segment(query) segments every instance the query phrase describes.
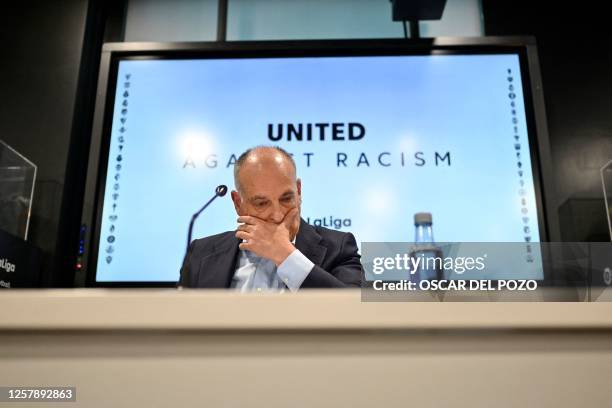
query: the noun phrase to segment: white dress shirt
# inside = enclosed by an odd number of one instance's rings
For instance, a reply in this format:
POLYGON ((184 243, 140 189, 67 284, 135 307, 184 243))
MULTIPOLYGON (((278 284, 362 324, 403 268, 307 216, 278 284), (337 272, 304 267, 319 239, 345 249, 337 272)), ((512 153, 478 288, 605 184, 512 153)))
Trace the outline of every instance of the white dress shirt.
POLYGON ((248 250, 240 250, 235 272, 230 286, 239 292, 260 291, 275 291, 284 292, 286 288, 295 293, 300 287, 312 269, 314 265, 310 260, 296 248, 278 267, 269 259, 260 257, 248 250))

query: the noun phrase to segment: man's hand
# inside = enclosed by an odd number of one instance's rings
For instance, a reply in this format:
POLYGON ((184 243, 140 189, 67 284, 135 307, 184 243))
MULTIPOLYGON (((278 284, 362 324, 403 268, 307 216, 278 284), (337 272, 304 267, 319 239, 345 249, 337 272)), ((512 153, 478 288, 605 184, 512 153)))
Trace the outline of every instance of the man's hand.
POLYGON ((247 241, 240 244, 238 248, 251 251, 257 255, 272 260, 278 267, 295 249, 294 245, 290 242, 290 237, 291 231, 296 222, 299 212, 297 206, 288 212, 279 224, 268 222, 253 216, 240 216, 237 222, 244 223, 237 228, 236 237, 247 241))

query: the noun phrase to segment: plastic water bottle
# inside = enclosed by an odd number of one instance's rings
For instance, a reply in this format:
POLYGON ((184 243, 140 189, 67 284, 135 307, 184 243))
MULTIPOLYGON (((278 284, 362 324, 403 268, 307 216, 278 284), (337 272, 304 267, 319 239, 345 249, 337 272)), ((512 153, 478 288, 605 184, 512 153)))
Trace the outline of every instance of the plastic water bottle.
POLYGON ((410 253, 410 257, 416 259, 421 258, 419 265, 415 272, 411 277, 411 281, 418 283, 423 280, 437 280, 442 279, 443 271, 443 255, 441 249, 435 245, 434 240, 432 226, 432 213, 421 212, 414 215, 415 233, 415 244, 410 253))

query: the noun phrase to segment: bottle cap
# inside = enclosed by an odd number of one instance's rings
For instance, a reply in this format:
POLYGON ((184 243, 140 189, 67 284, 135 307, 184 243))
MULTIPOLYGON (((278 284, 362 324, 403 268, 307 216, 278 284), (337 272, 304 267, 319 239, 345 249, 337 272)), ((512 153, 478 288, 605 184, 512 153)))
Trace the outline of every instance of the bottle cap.
POLYGON ((414 221, 415 225, 432 225, 432 214, 427 212, 418 212, 420 213, 415 213, 414 217, 414 221))

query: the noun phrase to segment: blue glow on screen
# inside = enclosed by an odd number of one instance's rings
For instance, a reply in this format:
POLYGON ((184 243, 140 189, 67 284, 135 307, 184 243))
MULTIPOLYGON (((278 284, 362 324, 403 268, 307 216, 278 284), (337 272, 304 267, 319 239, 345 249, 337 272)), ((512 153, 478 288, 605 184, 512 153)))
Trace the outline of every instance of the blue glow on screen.
MULTIPOLYGON (((119 63, 104 200, 97 268, 97 281, 177 281, 186 243, 187 228, 190 216, 210 198, 219 183, 233 187, 233 159, 253 145, 279 145, 294 155, 303 187, 302 216, 312 223, 353 232, 358 242, 414 240, 413 214, 422 211, 432 212, 434 237, 438 242, 536 242, 540 241, 520 68, 518 55, 512 54, 463 55, 169 60, 126 60, 119 63), (287 124, 312 128, 312 140, 287 141, 287 124), (276 138, 281 124, 284 138, 276 143, 269 139, 269 127, 276 138), (331 128, 335 122, 340 135, 345 140, 332 140, 331 128), (350 128, 356 140, 347 140, 350 128), (319 140, 322 126, 325 140, 319 140)), ((194 239, 236 228, 236 216, 229 194, 213 203, 196 222, 194 239)), ((523 269, 522 278, 542 278, 541 263, 523 269)))

